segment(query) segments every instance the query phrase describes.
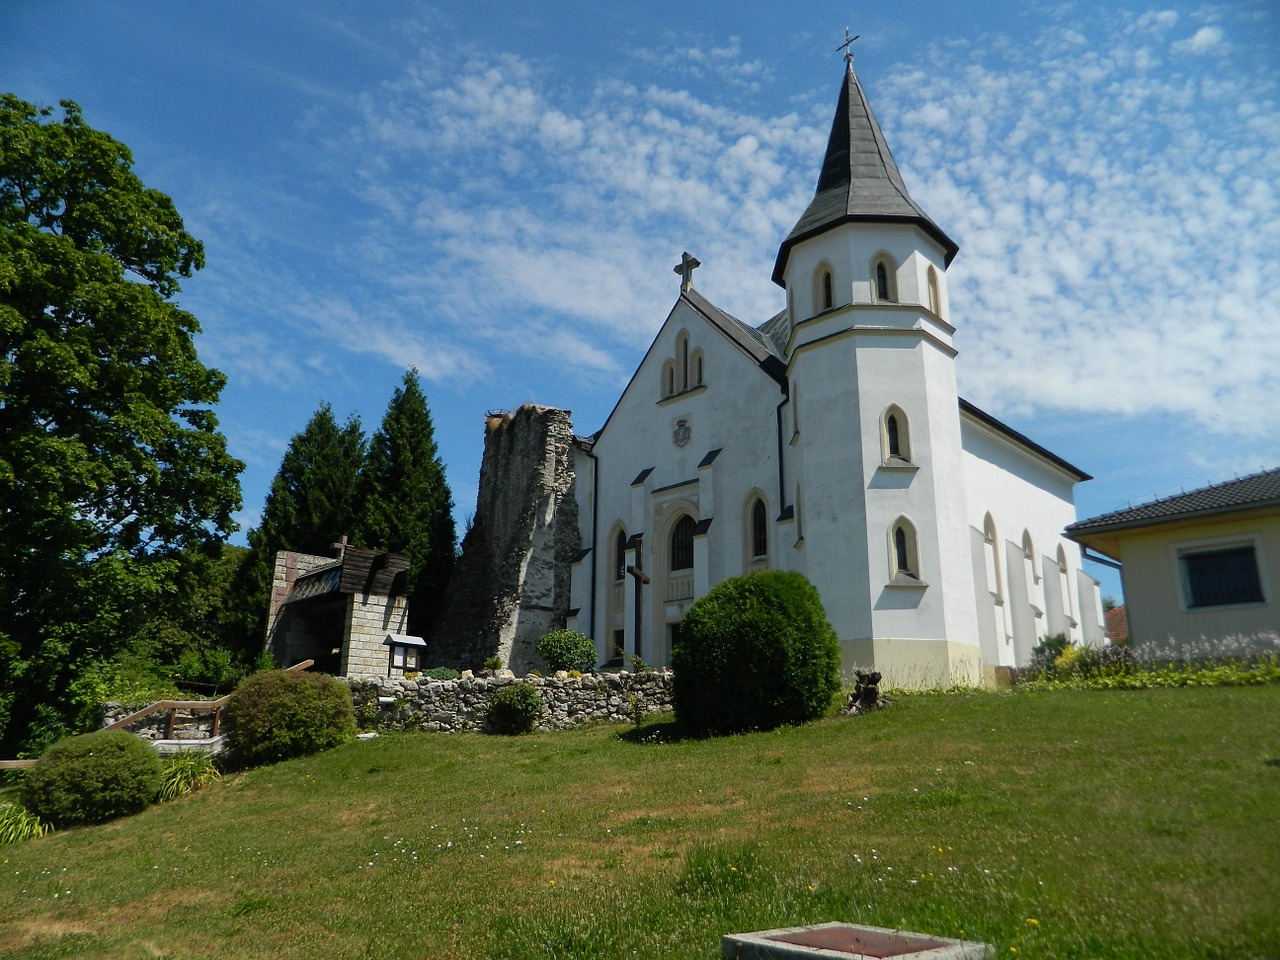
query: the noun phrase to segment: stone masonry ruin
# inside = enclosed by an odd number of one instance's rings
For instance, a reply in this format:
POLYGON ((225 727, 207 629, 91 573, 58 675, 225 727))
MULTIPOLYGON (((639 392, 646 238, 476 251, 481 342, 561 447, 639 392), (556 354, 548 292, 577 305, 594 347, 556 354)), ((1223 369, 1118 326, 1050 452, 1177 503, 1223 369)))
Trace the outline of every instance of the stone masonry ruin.
POLYGON ((424 665, 471 669, 494 656, 517 674, 545 668, 534 647, 546 632, 565 626, 570 594, 570 569, 579 549, 577 505, 570 447, 573 437, 570 411, 526 404, 511 413, 492 413, 487 416, 484 450, 475 516, 462 544, 462 556, 452 578, 446 613, 428 641, 424 665))

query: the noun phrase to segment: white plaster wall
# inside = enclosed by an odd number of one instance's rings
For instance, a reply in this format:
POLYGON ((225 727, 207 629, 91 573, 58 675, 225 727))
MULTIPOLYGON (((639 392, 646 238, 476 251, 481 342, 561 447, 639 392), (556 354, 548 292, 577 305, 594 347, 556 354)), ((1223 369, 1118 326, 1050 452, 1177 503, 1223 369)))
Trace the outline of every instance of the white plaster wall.
MULTIPOLYGON (((711 584, 742 571, 742 505, 753 488, 764 492, 769 509, 771 550, 777 555, 785 541, 774 522, 779 510, 776 407, 783 398, 779 385, 750 358, 683 301, 678 301, 603 429, 593 449, 600 475, 596 529, 583 537, 584 544, 595 544, 593 574, 596 579, 596 609, 590 617, 591 631, 602 651, 607 640, 604 597, 612 584, 607 537, 619 520, 629 535, 645 534, 638 561, 653 581, 645 590, 643 655, 653 666, 666 663, 665 624, 684 604, 668 605, 662 597, 668 545, 665 535, 677 511, 687 511, 697 520, 714 519, 700 554, 701 579, 711 584), (662 401, 662 363, 675 356, 676 338, 682 329, 689 335, 689 349, 703 351, 705 386, 662 401), (688 444, 681 449, 672 442, 675 422, 684 419, 692 432, 688 444), (722 449, 710 468, 697 466, 709 451, 722 449), (633 488, 631 480, 648 467, 654 468, 644 483, 633 488), (695 482, 666 493, 655 490, 688 480, 695 482)), ((629 653, 634 647, 633 581, 627 580, 628 608, 624 625, 629 653)), ((579 483, 579 504, 585 504, 587 492, 579 483)), ((589 618, 579 616, 580 630, 589 618)))
MULTIPOLYGON (((968 492, 968 524, 981 532, 986 514, 990 512, 995 523, 1002 563, 1006 563, 1005 604, 1029 602, 1025 588, 1016 599, 1009 588, 1014 571, 1021 573, 1020 559, 1023 531, 1029 531, 1033 541, 1045 607, 1044 617, 1036 621, 1042 633, 1052 633, 1059 596, 1056 560, 1058 545, 1064 546, 1071 589, 1070 609, 1064 612, 1076 623, 1067 630, 1074 643, 1082 641, 1079 584, 1080 548, 1061 534, 1064 528, 1076 519, 1073 498, 1074 479, 1065 471, 1011 444, 983 423, 962 414, 961 429, 965 485, 968 492)), ((1016 643, 1012 635, 1002 642, 1009 648, 1000 650, 1000 661, 1023 665, 1037 639, 1018 636, 1016 643)), ((1029 618, 1009 607, 1008 624, 1025 629, 1029 618)), ((1094 596, 1084 597, 1086 606, 1096 603, 1094 596)))
POLYGON ((927 267, 932 264, 938 272, 940 293, 945 317, 947 302, 944 251, 919 228, 910 224, 869 224, 847 223, 796 246, 790 251, 784 276, 793 312, 792 321, 808 319, 818 313, 813 278, 819 266, 825 263, 832 268, 835 306, 872 303, 871 271, 874 259, 879 254, 887 254, 896 264, 895 278, 899 303, 927 304, 927 267))

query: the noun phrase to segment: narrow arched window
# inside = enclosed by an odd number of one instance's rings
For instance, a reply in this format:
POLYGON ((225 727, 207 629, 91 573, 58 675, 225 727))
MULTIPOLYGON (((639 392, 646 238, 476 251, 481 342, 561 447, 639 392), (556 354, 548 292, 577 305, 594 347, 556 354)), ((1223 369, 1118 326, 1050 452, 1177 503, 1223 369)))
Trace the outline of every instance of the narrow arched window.
POLYGON ((833 284, 832 276, 830 270, 824 270, 822 274, 821 283, 821 305, 823 310, 831 309, 834 305, 833 284))
POLYGON ((928 305, 931 312, 938 316, 941 316, 941 304, 939 278, 937 271, 933 266, 930 266, 927 273, 928 305))
POLYGON ((674 366, 673 361, 669 360, 664 363, 662 374, 662 396, 665 398, 674 395, 675 391, 675 381, 674 366))
POLYGON ((876 292, 877 300, 884 302, 891 300, 891 295, 889 281, 888 270, 885 263, 883 261, 876 263, 875 272, 876 292))
POLYGON ((614 577, 615 583, 624 580, 626 572, 626 556, 627 536, 625 530, 619 529, 615 537, 614 544, 614 577))
POLYGON ((999 602, 1003 602, 1003 585, 1000 570, 999 547, 996 528, 992 517, 989 512, 984 519, 984 527, 983 532, 985 568, 988 590, 999 602))
POLYGON ((692 360, 692 375, 693 377, 692 386, 701 386, 704 381, 704 368, 702 352, 699 350, 694 353, 692 360))
POLYGON ((676 367, 677 381, 677 389, 682 391, 687 389, 689 385, 689 358, 688 339, 686 334, 682 332, 677 339, 676 367))
POLYGON ((896 405, 892 405, 884 411, 881 421, 882 461, 887 466, 900 466, 910 464, 912 459, 911 455, 910 426, 905 412, 896 405))
POLYGON ((670 546, 670 569, 674 571, 693 568, 693 542, 695 523, 691 516, 684 515, 676 524, 672 532, 670 546))
POLYGON ((905 530, 900 524, 894 531, 896 570, 903 573, 910 573, 910 567, 907 535, 905 530))
POLYGON ((757 499, 752 507, 751 518, 752 559, 760 559, 768 556, 768 530, 766 509, 763 500, 757 499))

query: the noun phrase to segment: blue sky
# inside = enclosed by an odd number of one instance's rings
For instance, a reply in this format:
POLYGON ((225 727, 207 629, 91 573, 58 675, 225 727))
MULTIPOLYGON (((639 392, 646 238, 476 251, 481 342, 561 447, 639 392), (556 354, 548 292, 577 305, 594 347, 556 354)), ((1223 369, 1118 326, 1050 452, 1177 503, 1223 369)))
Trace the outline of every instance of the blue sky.
MULTIPOLYGON (((768 281, 778 245, 810 199, 842 72, 836 48, 847 23, 857 35, 855 65, 914 198, 961 247, 948 276, 961 394, 1097 477, 1076 491, 1081 518, 1280 463, 1280 109, 1280 14, 1273 2, 1054 4, 904 0, 891 4, 725 2, 625 4, 318 0, 306 3, 7 0, 0 7, 0 88, 42 105, 75 99, 90 123, 130 145, 143 181, 170 194, 209 258, 179 298, 202 321, 201 357, 230 378, 218 413, 234 454, 245 461, 243 526, 254 525, 285 445, 323 401, 375 428, 406 366, 421 370, 460 519, 474 510, 485 411, 535 402, 572 408, 579 433, 597 430, 679 292, 672 266, 687 249, 703 261, 695 283, 714 303, 757 325, 783 306, 783 292, 768 281)), ((1116 578, 1092 566, 1114 594, 1116 578)))

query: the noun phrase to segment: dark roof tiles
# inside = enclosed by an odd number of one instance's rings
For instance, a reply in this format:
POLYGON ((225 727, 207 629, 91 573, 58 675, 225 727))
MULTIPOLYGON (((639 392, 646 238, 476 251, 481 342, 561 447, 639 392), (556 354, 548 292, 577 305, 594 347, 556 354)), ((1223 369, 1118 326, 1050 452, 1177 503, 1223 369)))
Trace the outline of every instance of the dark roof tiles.
POLYGON ((846 71, 814 197, 780 248, 772 278, 782 286, 786 263, 793 245, 845 222, 856 221, 916 223, 944 249, 945 262, 948 266, 958 251, 958 245, 945 234, 911 198, 861 86, 850 64, 846 71))
POLYGON ((1259 506, 1280 505, 1280 466, 1253 474, 1101 515, 1072 524, 1066 529, 1069 534, 1096 532, 1108 527, 1136 526, 1187 515, 1227 512, 1259 506))

